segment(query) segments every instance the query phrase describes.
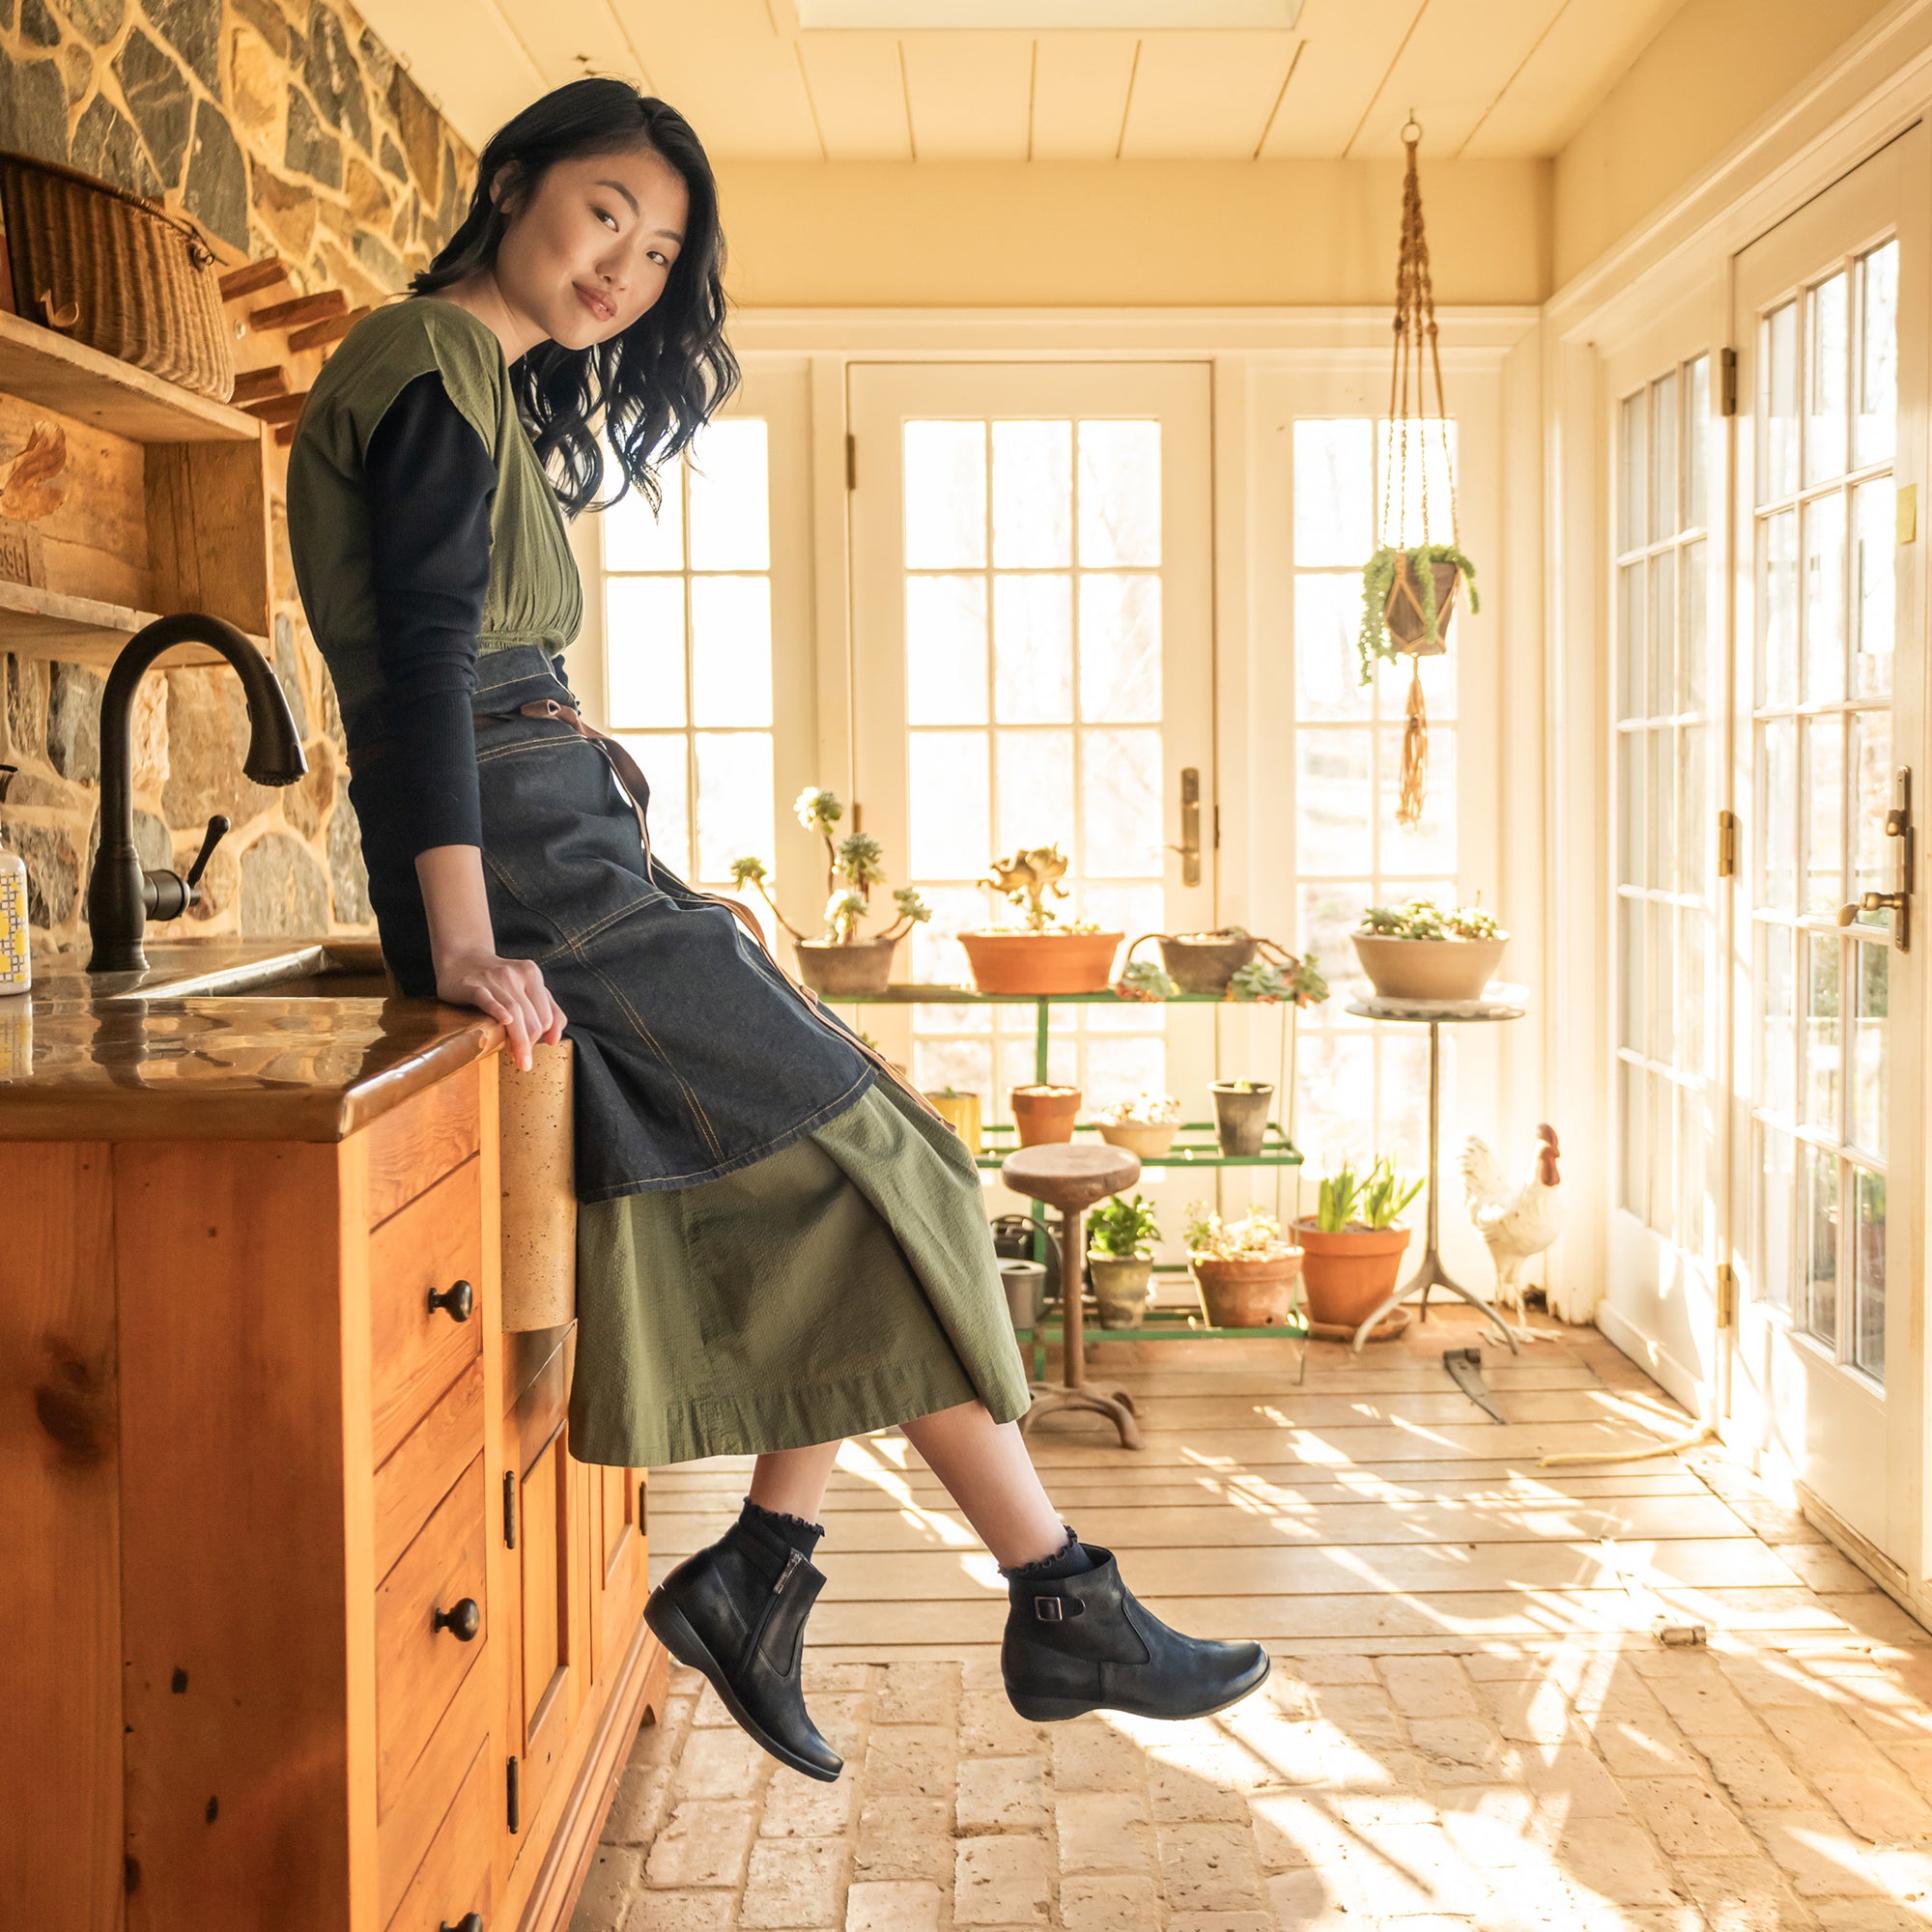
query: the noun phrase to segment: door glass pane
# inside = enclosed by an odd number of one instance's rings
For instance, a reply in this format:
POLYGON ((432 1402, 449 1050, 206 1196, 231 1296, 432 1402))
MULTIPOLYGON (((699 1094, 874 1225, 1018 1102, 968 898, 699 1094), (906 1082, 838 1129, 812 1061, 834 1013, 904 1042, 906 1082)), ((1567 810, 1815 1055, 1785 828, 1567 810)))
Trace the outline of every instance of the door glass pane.
POLYGON ((690 567, 695 570, 763 571, 770 569, 767 424, 760 418, 713 420, 704 430, 699 452, 689 468, 690 512, 690 567))
POLYGON ((1889 944, 1864 942, 1853 946, 1857 982, 1856 1031, 1852 1075, 1851 1139, 1859 1146, 1883 1160, 1888 1151, 1889 1071, 1889 944))
POLYGON ((1694 724, 1679 731, 1681 794, 1675 889, 1682 894, 1697 894, 1703 889, 1708 859, 1710 815, 1706 791, 1707 781, 1706 750, 1707 727, 1694 724))
POLYGON ((1789 927, 1761 927, 1759 974, 1761 993, 1759 1104, 1766 1111, 1787 1119, 1792 1113, 1795 1097, 1795 1020, 1793 951, 1794 934, 1789 927))
POLYGON ((1807 299, 1808 345, 1806 392, 1807 410, 1804 442, 1804 472, 1807 483, 1842 473, 1847 464, 1846 388, 1849 364, 1849 281, 1843 272, 1833 275, 1811 291, 1807 299))
POLYGON ((1683 593, 1681 606, 1679 653, 1679 709, 1697 714, 1705 713, 1710 697, 1707 541, 1700 540, 1687 546, 1682 553, 1683 593))
POLYGON ((1842 943, 1835 935, 1812 934, 1804 941, 1808 959, 1804 1044, 1804 1122, 1838 1139, 1840 1022, 1839 955, 1842 943))
POLYGON ((1368 418, 1297 418, 1293 427, 1294 562, 1297 568, 1361 565, 1374 548, 1374 458, 1372 426, 1368 418))
MULTIPOLYGON (((994 713, 1002 723, 1071 724, 1073 717, 1073 644, 1070 579, 1058 575, 998 576, 994 578, 994 713)), ((1120 702, 1140 707, 1131 715, 1159 717, 1156 633, 1155 674, 1151 682, 1145 674, 1145 648, 1118 683, 1120 702)))
POLYGON ((773 701, 770 578, 762 576, 694 577, 691 582, 693 722, 699 725, 771 725, 773 701))
POLYGON ((1651 838, 1647 883, 1654 889, 1669 891, 1674 884, 1674 816, 1675 772, 1671 756, 1672 733, 1668 727, 1649 731, 1647 801, 1651 824, 1651 838))
POLYGON ((1675 1138, 1675 1085, 1656 1072, 1648 1077, 1649 1114, 1648 1139, 1651 1175, 1647 1222, 1653 1231, 1669 1240, 1676 1233, 1674 1200, 1677 1164, 1675 1138))
MULTIPOLYGON (((680 571, 684 564, 682 523, 682 464, 675 459, 658 471, 662 499, 656 514, 639 489, 630 489, 598 519, 602 532, 604 567, 610 571, 680 571)), ((714 422, 707 431, 707 436, 726 424, 714 422)))
POLYGON ((1618 879, 1622 884, 1642 886, 1648 850, 1645 838, 1646 732, 1638 729, 1620 732, 1617 739, 1617 782, 1620 807, 1618 847, 1618 879))
MULTIPOLYGON (((1363 606, 1358 579, 1335 575, 1297 574, 1294 582, 1295 705, 1297 721, 1368 720, 1373 714, 1373 687, 1359 683, 1356 635, 1363 606)), ((1088 585, 1127 581, 1095 576, 1083 580, 1088 585)), ((1083 607, 1083 640, 1089 631, 1083 607)))
MULTIPOLYGON (((1087 720, 1151 722, 1160 718, 1162 705, 1161 582, 1151 574, 1082 574, 1079 594, 1080 711, 1087 720)), ((1341 586, 1344 579, 1304 579, 1297 585, 1297 626, 1301 608, 1301 583, 1341 586)), ((1297 628, 1297 656, 1301 654, 1302 637, 1297 628)))
POLYGON ((1834 914, 1844 899, 1842 842, 1843 815, 1843 715, 1835 713, 1803 720, 1805 866, 1804 907, 1806 912, 1834 914))
POLYGON ((1693 907, 1679 910, 1680 966, 1679 1003, 1682 1017, 1679 1030, 1678 1065, 1687 1072, 1701 1076, 1705 1071, 1706 1041, 1712 1030, 1706 1015, 1708 914, 1701 908, 1693 907))
POLYGON ((1895 342, 1898 284, 1898 243, 1892 241, 1868 254, 1858 264, 1861 288, 1859 357, 1853 460, 1857 468, 1892 457, 1895 440, 1896 390, 1895 342))
POLYGON ((1797 303, 1788 301, 1766 316, 1760 329, 1759 470, 1757 499, 1762 504, 1789 496, 1797 486, 1798 475, 1797 303))
POLYGON ((685 676, 684 584, 682 577, 614 577, 606 584, 606 627, 610 711, 614 727, 671 727, 687 724, 685 676))
POLYGON ((734 859, 769 851, 775 814, 770 734, 756 731, 714 732, 696 732, 698 877, 709 881, 728 878, 734 859))
POLYGON ((1368 729, 1339 728, 1296 732, 1296 834, 1298 869, 1320 874, 1370 871, 1373 865, 1371 837, 1375 810, 1370 775, 1371 733, 1368 729))
POLYGON ((1046 420, 995 421, 991 430, 993 464, 993 561, 996 567, 1065 567, 1071 562, 1071 422, 1046 420))
POLYGON ((1838 1264, 1838 1162, 1834 1153, 1805 1145, 1801 1151, 1805 1224, 1806 1298, 1804 1321, 1807 1332, 1830 1348, 1835 1348, 1838 1264))
POLYGON ((1857 1301, 1853 1357, 1858 1366, 1883 1380, 1885 1366, 1887 1209, 1885 1177, 1861 1168, 1853 1171, 1857 1201, 1856 1253, 1857 1301))
POLYGON ((1782 707, 1796 701, 1798 624, 1797 582, 1797 513, 1788 511, 1769 518, 1759 527, 1759 574, 1757 616, 1759 639, 1758 704, 1782 707))
POLYGON ((1161 870, 1161 743, 1156 729, 1094 729, 1081 733, 1081 781, 1084 840, 1082 870, 1092 877, 1157 876, 1161 870))
POLYGON ((691 862, 688 786, 688 741, 683 731, 616 733, 644 775, 648 788, 647 817, 652 859, 688 882, 695 877, 691 862))
POLYGON ((1647 905, 1652 980, 1649 992, 1649 1054, 1653 1060, 1668 1065, 1673 1055, 1675 1009, 1674 990, 1675 949, 1674 907, 1654 901, 1647 905))
POLYGON ((1647 715, 1647 668, 1645 639, 1646 567, 1641 561, 1624 567, 1618 572, 1619 647, 1621 666, 1621 715, 1628 720, 1647 715))
POLYGON ((1649 621, 1651 668, 1649 679, 1649 704, 1654 715, 1668 715, 1675 707, 1677 680, 1674 659, 1676 601, 1676 553, 1666 550, 1650 559, 1650 603, 1649 621))
POLYGON ((1774 1307, 1789 1311, 1793 1305, 1794 1277, 1792 1225, 1796 1196, 1795 1144, 1791 1136, 1777 1127, 1761 1124, 1758 1128, 1758 1277, 1755 1290, 1759 1298, 1774 1307))
POLYGON ((903 486, 905 527, 905 566, 911 569, 953 569, 982 566, 986 559, 986 468, 984 424, 974 421, 907 421, 903 427, 903 486))
POLYGON ((1710 404, 1708 356, 1701 355, 1687 365, 1684 419, 1685 489, 1685 527, 1695 529, 1705 528, 1708 522, 1708 482, 1710 404))
POLYGON ((1617 899, 1618 952, 1620 965, 1619 1045, 1636 1052, 1644 1051, 1647 1043, 1644 1036, 1645 1014, 1644 995, 1647 977, 1645 953, 1646 933, 1644 901, 1622 895, 1617 899))
POLYGON ((1648 494, 1649 464, 1646 429, 1647 392, 1640 390, 1625 399, 1621 407, 1619 465, 1622 478, 1620 526, 1617 535, 1617 548, 1624 553, 1640 548, 1649 541, 1648 494))
POLYGON ((981 875, 992 853, 987 747, 983 733, 969 731, 919 731, 912 735, 908 756, 909 868, 919 880, 972 879, 981 875))
POLYGON ((1804 693, 1806 702, 1832 701, 1844 696, 1844 568, 1845 522, 1843 497, 1835 493, 1805 505, 1804 516, 1804 693))
POLYGON ((1652 384, 1650 528, 1654 542, 1673 535, 1679 527, 1677 461, 1679 442, 1677 412, 1677 380, 1674 372, 1652 384))
POLYGON ((1073 739, 1071 730, 1001 730, 995 737, 998 812, 995 845, 1002 854, 1065 839, 1065 829, 1075 822, 1073 739))
MULTIPOLYGON (((1889 889, 1895 865, 1895 842, 1887 836, 1884 824, 1894 795, 1891 746, 1891 719, 1889 711, 1855 713, 1850 720, 1852 734, 1851 768, 1853 832, 1853 895, 1889 889)), ((1883 911, 1861 912, 1858 923, 1885 928, 1889 916, 1883 911)))
POLYGON ((1758 796, 1756 801, 1762 857, 1760 904, 1784 910, 1796 909, 1796 857, 1798 807, 1796 720, 1787 718, 1771 720, 1759 726, 1760 742, 1758 796))
POLYGON ((1160 562, 1160 427, 1156 421, 1082 421, 1078 427, 1079 561, 1085 567, 1157 566, 1160 562))
POLYGON ((1852 609, 1855 696, 1889 696, 1891 684, 1895 570, 1895 507, 1893 480, 1889 475, 1863 483, 1853 491, 1852 609))
POLYGON ((1641 1219, 1646 1208, 1647 1175, 1644 1147, 1646 1117, 1643 1068, 1626 1060, 1618 1063, 1618 1103, 1622 1126, 1619 1204, 1625 1210, 1641 1219))
POLYGON ((981 576, 909 576, 905 580, 906 721, 913 725, 985 723, 987 703, 986 648, 986 582, 981 576))

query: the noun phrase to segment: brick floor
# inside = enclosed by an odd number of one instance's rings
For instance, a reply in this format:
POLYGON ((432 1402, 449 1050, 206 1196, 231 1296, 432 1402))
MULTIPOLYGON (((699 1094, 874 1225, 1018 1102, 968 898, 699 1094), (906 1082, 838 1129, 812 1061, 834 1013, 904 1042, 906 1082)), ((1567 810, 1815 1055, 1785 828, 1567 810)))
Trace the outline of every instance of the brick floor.
MULTIPOLYGON (((1175 1726, 1100 1715, 1044 1727, 1020 1720, 1006 1703, 994 1649, 963 1643, 956 1658, 805 1655, 807 1699, 847 1759, 832 1785, 800 1778, 751 1748, 695 1673, 676 1668, 663 1722, 639 1731, 570 1932, 923 1932, 1039 1926, 1068 1932, 1832 1932, 1932 1926, 1932 1641, 1828 1565, 1808 1562, 1793 1605, 1875 1605, 1862 1627, 1713 1630, 1703 1648, 1666 1649, 1644 1628, 1497 1637, 1455 1630, 1392 1645, 1271 1641, 1275 1670, 1262 1691, 1220 1717, 1175 1726)), ((1746 1549, 1815 1548, 1811 1533, 1729 1465, 1690 1461, 1748 1525, 1746 1549)))

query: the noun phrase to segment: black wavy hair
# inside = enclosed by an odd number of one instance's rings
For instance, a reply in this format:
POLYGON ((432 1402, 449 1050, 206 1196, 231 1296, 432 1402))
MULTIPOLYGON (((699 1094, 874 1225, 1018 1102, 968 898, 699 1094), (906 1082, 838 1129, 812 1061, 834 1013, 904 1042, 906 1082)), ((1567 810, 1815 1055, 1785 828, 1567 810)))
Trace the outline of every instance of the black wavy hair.
POLYGON ((449 241, 410 285, 412 295, 433 295, 493 264, 506 221, 490 189, 506 168, 505 190, 527 191, 557 161, 641 146, 659 155, 684 181, 690 200, 684 241, 659 300, 635 323, 611 339, 580 352, 542 342, 512 365, 511 378, 523 418, 567 514, 607 507, 635 485, 656 511, 662 498, 656 468, 683 450, 739 384, 739 366, 724 337, 723 247, 715 178, 699 139, 681 113, 621 79, 590 76, 568 83, 535 100, 499 128, 482 151, 469 212, 449 241), (607 440, 622 476, 616 491, 601 501, 607 440))

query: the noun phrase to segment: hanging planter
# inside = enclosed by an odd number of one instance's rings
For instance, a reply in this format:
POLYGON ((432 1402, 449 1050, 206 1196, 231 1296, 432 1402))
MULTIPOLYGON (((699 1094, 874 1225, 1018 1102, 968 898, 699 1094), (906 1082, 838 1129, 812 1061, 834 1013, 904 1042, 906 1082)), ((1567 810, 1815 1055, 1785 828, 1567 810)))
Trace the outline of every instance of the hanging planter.
POLYGON ((1421 657, 1443 655, 1462 585, 1466 582, 1470 612, 1478 611, 1474 565, 1458 546, 1455 470, 1446 412, 1417 166, 1421 128, 1410 118, 1402 130, 1406 156, 1394 323, 1394 345, 1378 546, 1365 566, 1359 645, 1361 684, 1372 682, 1376 662, 1409 658, 1410 668, 1396 818, 1406 828, 1421 822, 1427 772, 1427 716, 1419 667, 1421 657), (1432 433, 1439 452, 1440 478, 1433 506, 1430 485, 1432 433), (1409 469, 1411 454, 1416 462, 1413 491, 1409 469))

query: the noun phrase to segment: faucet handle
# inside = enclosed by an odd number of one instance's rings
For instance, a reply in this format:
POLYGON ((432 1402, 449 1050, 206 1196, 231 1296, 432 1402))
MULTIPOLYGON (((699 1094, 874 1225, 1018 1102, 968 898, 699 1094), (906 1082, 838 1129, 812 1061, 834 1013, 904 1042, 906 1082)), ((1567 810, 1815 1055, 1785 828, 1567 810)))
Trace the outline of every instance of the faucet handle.
POLYGON ((211 816, 201 847, 186 875, 185 881, 190 904, 198 902, 198 894, 195 889, 216 846, 231 828, 231 821, 224 815, 217 813, 211 816))

